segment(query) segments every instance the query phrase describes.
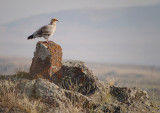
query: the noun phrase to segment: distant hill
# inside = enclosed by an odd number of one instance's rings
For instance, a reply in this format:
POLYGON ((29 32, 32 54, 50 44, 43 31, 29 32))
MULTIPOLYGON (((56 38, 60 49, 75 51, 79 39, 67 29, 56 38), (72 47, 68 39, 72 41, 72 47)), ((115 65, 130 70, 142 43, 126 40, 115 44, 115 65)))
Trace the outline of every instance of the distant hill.
POLYGON ((17 20, 0 26, 0 38, 1 42, 0 45, 0 49, 1 55, 7 56, 32 57, 34 50, 36 41, 45 39, 38 39, 27 41, 27 37, 40 27, 49 23, 51 18, 55 17, 59 19, 59 22, 57 22, 57 29, 55 33, 51 39, 62 46, 65 59, 77 59, 89 61, 94 62, 109 62, 128 63, 135 64, 156 65, 160 65, 159 42, 159 36, 160 16, 156 13, 160 8, 160 4, 155 6, 133 7, 129 8, 109 9, 89 9, 87 8, 83 9, 69 10, 57 12, 53 12, 45 14, 35 15, 30 17, 17 20))
POLYGON ((12 74, 17 72, 18 71, 29 71, 29 67, 31 63, 31 58, 25 58, 11 57, 0 57, 0 74, 12 74))
POLYGON ((88 63, 88 67, 90 67, 98 78, 103 81, 106 82, 115 82, 113 83, 119 86, 134 87, 138 87, 147 90, 151 97, 152 98, 160 100, 160 81, 159 83, 160 77, 160 67, 148 66, 131 65, 127 65, 111 64, 106 64, 92 63, 88 63))

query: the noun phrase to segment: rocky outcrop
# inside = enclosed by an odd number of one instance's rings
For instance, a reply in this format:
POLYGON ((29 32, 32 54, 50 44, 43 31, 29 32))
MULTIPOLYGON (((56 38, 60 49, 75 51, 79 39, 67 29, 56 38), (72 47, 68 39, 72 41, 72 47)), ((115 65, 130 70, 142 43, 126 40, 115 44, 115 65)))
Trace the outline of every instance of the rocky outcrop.
POLYGON ((45 42, 38 42, 36 48, 30 69, 30 73, 20 72, 14 75, 10 76, 0 76, 0 112, 11 112, 15 113, 22 112, 30 112, 37 113, 35 112, 48 113, 54 113, 58 112, 67 113, 104 113, 128 113, 144 113, 157 112, 152 108, 154 108, 148 96, 147 92, 140 89, 135 88, 119 87, 103 83, 97 79, 97 78, 87 66, 84 62, 80 61, 68 61, 62 62, 62 50, 60 46, 55 43, 50 41, 49 44, 45 42), (28 110, 26 107, 24 102, 29 102, 28 110), (41 100, 37 104, 32 101, 41 100), (34 110, 31 109, 34 104, 34 110))
POLYGON ((62 88, 79 92, 85 95, 87 94, 94 93, 98 88, 98 87, 100 84, 97 79, 93 74, 91 70, 89 70, 84 62, 80 61, 67 61, 62 63, 62 50, 60 46, 51 41, 50 40, 49 44, 45 42, 38 42, 36 46, 36 51, 35 49, 34 56, 30 69, 30 73, 31 77, 36 79, 39 78, 44 78, 49 80, 58 85, 62 88))
POLYGON ((73 103, 76 105, 76 102, 78 105, 82 104, 82 106, 86 104, 85 103, 91 104, 91 100, 88 97, 81 94, 77 92, 72 91, 63 89, 56 85, 57 84, 52 83, 47 80, 42 79, 38 79, 34 85, 35 88, 34 93, 35 97, 38 98, 42 98, 43 101, 48 104, 52 106, 53 107, 57 107, 64 108, 68 106, 68 103, 72 102, 73 103))
MULTIPOLYGON (((142 90, 133 88, 121 87, 112 86, 108 87, 107 84, 102 88, 101 86, 97 86, 100 88, 94 93, 90 93, 89 95, 84 95, 78 92, 71 89, 66 90, 68 89, 61 88, 61 85, 56 85, 55 83, 51 82, 48 80, 40 78, 32 80, 21 78, 14 76, 0 76, 0 95, 1 93, 1 89, 6 87, 7 89, 11 89, 15 88, 14 92, 19 93, 23 95, 25 95, 29 98, 34 99, 40 99, 42 103, 44 103, 47 107, 44 111, 45 113, 60 112, 64 112, 69 113, 76 112, 71 110, 75 109, 79 111, 77 112, 91 112, 105 113, 109 112, 114 113, 122 113, 127 112, 131 113, 138 112, 142 113, 151 112, 155 112, 153 108, 154 108, 150 101, 146 92, 142 90), (103 90, 100 89, 104 89, 108 90, 108 92, 103 90)), ((0 104, 0 111, 4 111, 9 109, 4 108, 4 106, 1 106, 1 102, 0 104)), ((20 108, 15 109, 19 111, 20 108)), ((62 81, 64 80, 63 78, 62 81)), ((95 81, 96 82, 99 80, 95 81)))
MULTIPOLYGON (((1 84, 0 88, 2 88, 7 90, 15 88, 15 92, 20 93, 23 95, 25 95, 29 98, 41 99, 41 102, 45 103, 48 108, 50 108, 51 111, 53 111, 57 108, 58 108, 63 111, 64 109, 66 110, 73 105, 74 105, 74 107, 80 107, 87 109, 94 105, 94 102, 86 96, 85 96, 80 93, 73 91, 63 89, 58 86, 52 82, 51 82, 48 80, 39 78, 36 80, 31 80, 20 78, 18 78, 10 76, 5 76, 7 77, 0 77, 0 84, 1 84)), ((1 103, 0 105, 0 110, 7 110, 2 107, 1 108, 1 103)), ((1 89, 0 90, 0 95, 1 93, 1 89)), ((46 108, 46 113, 47 113, 47 109, 46 108)))
POLYGON ((149 98, 149 97, 146 91, 141 90, 137 88, 132 88, 122 87, 118 87, 112 86, 114 87, 111 87, 110 93, 117 98, 118 101, 125 103, 129 105, 135 101, 142 101, 140 102, 147 104, 145 105, 150 105, 149 100, 148 102, 149 98))
POLYGON ((90 69, 88 69, 88 68, 84 62, 80 61, 65 61, 62 66, 60 70, 52 76, 52 81, 56 84, 65 89, 70 90, 76 91, 81 93, 85 95, 88 94, 93 93, 98 89, 98 85, 100 85, 100 84, 96 76, 95 77, 90 69))
POLYGON ((0 113, 28 113, 18 108, 14 107, 11 108, 11 109, 3 107, 0 106, 0 113))
POLYGON ((50 77, 60 69, 62 65, 62 50, 60 46, 60 45, 57 44, 51 41, 49 43, 40 41, 40 42, 37 43, 35 52, 34 53, 34 58, 32 59, 32 63, 30 69, 30 73, 33 79, 34 78, 43 78, 50 79, 50 77))

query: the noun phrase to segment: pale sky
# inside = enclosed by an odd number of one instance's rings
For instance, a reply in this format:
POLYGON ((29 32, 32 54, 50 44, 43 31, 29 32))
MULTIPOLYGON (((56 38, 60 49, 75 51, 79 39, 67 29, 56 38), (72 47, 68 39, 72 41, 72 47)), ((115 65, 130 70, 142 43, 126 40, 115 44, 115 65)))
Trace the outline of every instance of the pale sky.
POLYGON ((12 1, 6 0, 0 0, 0 13, 1 17, 0 26, 0 55, 3 56, 33 57, 33 52, 34 52, 37 41, 41 41, 45 39, 38 39, 27 41, 27 36, 31 35, 33 32, 43 25, 48 24, 51 18, 56 17, 61 21, 57 25, 57 29, 51 40, 54 41, 62 46, 63 54, 63 59, 69 59, 96 62, 113 63, 130 64, 151 65, 156 66, 160 66, 160 37, 159 39, 160 34, 159 29, 160 31, 160 0, 62 0, 64 1, 56 0, 39 0, 35 1, 31 0, 16 0, 12 1))
POLYGON ((160 3, 160 0, 0 0, 0 9, 1 19, 0 24, 6 23, 12 21, 22 18, 23 18, 40 14, 55 12, 72 9, 91 8, 98 9, 115 8, 128 7, 143 6, 154 5, 158 3, 160 3))

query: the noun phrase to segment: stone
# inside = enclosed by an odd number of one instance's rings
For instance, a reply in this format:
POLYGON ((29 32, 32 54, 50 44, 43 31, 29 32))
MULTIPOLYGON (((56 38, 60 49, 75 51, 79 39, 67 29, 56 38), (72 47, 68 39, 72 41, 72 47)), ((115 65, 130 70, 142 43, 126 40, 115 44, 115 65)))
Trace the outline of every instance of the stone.
POLYGON ((111 86, 110 93, 117 98, 118 101, 125 103, 129 105, 135 101, 140 101, 142 103, 147 103, 145 104, 150 105, 148 99, 149 101, 149 98, 147 92, 137 88, 133 88, 121 87, 111 86))
POLYGON ((52 81, 59 86, 65 89, 70 90, 76 91, 81 93, 85 95, 87 94, 94 93, 98 88, 98 83, 100 83, 97 78, 98 77, 94 76, 93 72, 89 69, 88 68, 84 62, 80 61, 65 61, 62 66, 60 70, 52 76, 52 81))
POLYGON ((43 102, 44 102, 54 107, 58 107, 63 108, 67 107, 69 102, 72 101, 72 103, 76 105, 75 103, 79 104, 78 105, 82 104, 82 106, 87 103, 90 103, 91 105, 91 100, 87 97, 77 92, 75 92, 67 90, 61 88, 55 84, 51 82, 50 82, 47 80, 39 78, 36 82, 34 86, 35 86, 35 91, 34 91, 36 99, 37 98, 42 98, 43 102))
POLYGON ((89 68, 88 70, 88 68, 84 62, 80 61, 68 61, 62 62, 62 50, 60 46, 51 41, 48 43, 40 41, 40 42, 37 43, 36 47, 36 51, 34 52, 34 56, 30 69, 30 74, 31 78, 37 79, 39 78, 43 78, 47 79, 62 88, 79 92, 82 94, 86 95, 89 94, 93 94, 98 88, 101 84, 97 78, 89 68))
MULTIPOLYGON (((74 109, 80 111, 78 112, 83 112, 87 113, 91 111, 95 112, 96 113, 101 113, 105 112, 120 113, 151 113, 153 112, 157 113, 159 109, 155 109, 156 106, 151 106, 149 105, 150 101, 147 92, 136 88, 119 87, 115 86, 110 86, 109 93, 113 96, 113 100, 110 101, 106 100, 101 100, 104 99, 101 95, 94 95, 97 93, 101 93, 99 94, 105 93, 107 92, 101 91, 105 89, 99 87, 99 81, 95 79, 95 83, 98 89, 93 95, 92 93, 84 95, 81 93, 72 89, 67 90, 67 89, 61 87, 61 85, 55 84, 55 83, 45 79, 40 78, 32 80, 27 79, 25 78, 21 78, 14 76, 0 76, 0 95, 1 93, 1 89, 5 88, 13 90, 17 94, 19 99, 26 97, 34 101, 35 100, 40 100, 47 108, 44 109, 44 113, 52 113, 56 112, 69 113, 75 112, 71 110, 74 109), (93 96, 94 97, 90 98, 92 94, 93 96)), ((67 61, 65 65, 70 65, 72 67, 82 67, 86 65, 79 61, 70 63, 67 61)), ((0 100, 0 112, 9 112, 7 111, 11 109, 7 107, 9 106, 1 106, 1 97, 0 100)), ((25 113, 25 111, 22 111, 16 108, 10 110, 14 113, 20 112, 25 113)), ((66 79, 62 79, 62 84, 65 80, 66 79)), ((108 91, 108 86, 106 86, 106 87, 108 91)), ((107 98, 110 98, 107 96, 106 94, 107 98)), ((87 80, 89 80, 88 77, 87 80)), ((83 86, 82 89, 84 88, 85 89, 83 86)))
MULTIPOLYGON (((49 80, 38 78, 40 79, 37 79, 34 85, 32 86, 34 86, 34 90, 32 95, 34 95, 34 98, 41 98, 42 102, 47 104, 51 107, 57 108, 55 107, 57 107, 61 109, 63 109, 69 107, 71 103, 75 105, 73 106, 83 106, 87 108, 88 108, 93 105, 93 102, 88 97, 81 94, 77 92, 66 90, 61 88, 55 84, 49 81, 49 80)), ((33 90, 31 89, 30 89, 31 91, 33 90)), ((29 83, 28 85, 30 86, 29 83)), ((25 91, 24 93, 26 93, 25 91)))
POLYGON ((38 98, 42 98, 44 102, 55 107, 63 107, 67 106, 64 104, 67 104, 69 101, 65 96, 63 89, 59 88, 56 84, 52 83, 47 80, 41 79, 40 78, 38 79, 37 80, 34 86, 35 86, 35 97, 38 98))
POLYGON ((121 113, 122 111, 121 112, 121 107, 115 104, 111 104, 105 103, 102 107, 103 112, 106 113, 121 113))
POLYGON ((62 63, 62 50, 61 46, 57 44, 52 41, 49 41, 49 43, 41 41, 39 41, 36 46, 36 49, 34 53, 34 58, 32 59, 32 63, 30 67, 30 73, 31 77, 35 79, 37 78, 41 78, 50 79, 53 74, 55 73, 61 68, 62 64, 61 61, 62 63))
POLYGON ((9 108, 4 107, 0 106, 0 113, 8 113, 9 109, 9 108))
POLYGON ((25 96, 29 98, 41 99, 41 101, 51 108, 55 108, 57 107, 61 109, 65 109, 69 107, 72 104, 74 104, 74 106, 80 106, 80 105, 85 107, 88 108, 93 105, 93 102, 88 97, 83 95, 80 93, 64 89, 61 88, 52 82, 46 79, 43 79, 39 78, 35 80, 31 80, 20 78, 17 79, 15 76, 14 78, 11 78, 16 82, 10 81, 6 78, 0 79, 0 84, 2 84, 2 86, 0 86, 0 93, 1 91, 1 87, 9 87, 9 89, 15 89, 15 92, 17 92, 17 94, 22 94, 22 96, 25 96))
POLYGON ((0 113, 28 113, 18 108, 14 107, 10 108, 12 109, 1 107, 0 105, 0 113))
POLYGON ((35 86, 36 80, 21 80, 19 84, 19 81, 17 85, 18 88, 21 92, 22 93, 26 95, 27 97, 31 97, 35 95, 34 92, 35 92, 34 89, 35 91, 35 86))

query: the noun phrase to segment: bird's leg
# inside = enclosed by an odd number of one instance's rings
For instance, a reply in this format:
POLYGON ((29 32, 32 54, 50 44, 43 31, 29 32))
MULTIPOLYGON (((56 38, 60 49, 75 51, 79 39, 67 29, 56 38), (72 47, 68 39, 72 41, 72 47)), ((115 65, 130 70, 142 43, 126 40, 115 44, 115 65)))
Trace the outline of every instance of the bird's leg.
POLYGON ((48 42, 48 37, 47 39, 47 44, 48 42))

